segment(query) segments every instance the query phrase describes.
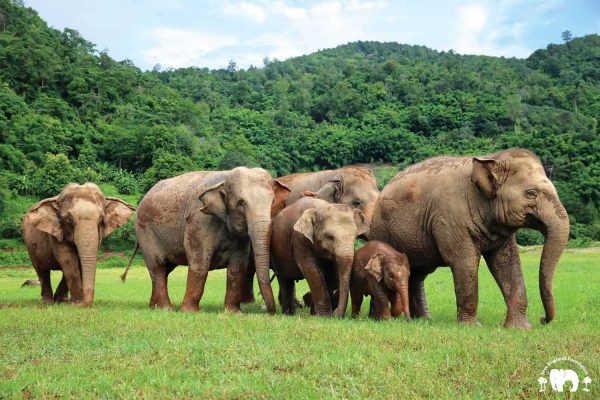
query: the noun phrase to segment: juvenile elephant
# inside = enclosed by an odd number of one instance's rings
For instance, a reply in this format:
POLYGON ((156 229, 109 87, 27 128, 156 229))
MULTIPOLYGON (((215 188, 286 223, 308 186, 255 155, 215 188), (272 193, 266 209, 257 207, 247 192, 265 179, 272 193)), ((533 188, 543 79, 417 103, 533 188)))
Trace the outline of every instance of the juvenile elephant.
POLYGON ((339 298, 335 315, 342 318, 347 307, 349 284, 354 254, 354 242, 357 236, 368 232, 368 225, 362 212, 345 205, 331 203, 310 197, 305 197, 284 209, 273 220, 272 243, 271 247, 272 265, 280 286, 279 298, 284 314, 295 314, 296 304, 294 293, 295 281, 306 278, 311 292, 316 315, 328 316, 332 314, 331 298, 335 290, 339 289, 339 298))
POLYGON ((181 311, 198 311, 209 269, 228 268, 225 307, 230 310, 239 310, 244 276, 252 250, 260 289, 269 314, 275 313, 275 305, 269 278, 269 260, 271 217, 285 202, 290 189, 272 178, 264 169, 239 167, 229 171, 209 172, 192 172, 158 182, 145 196, 139 204, 135 225, 139 244, 152 281, 151 307, 172 309, 167 287, 168 274, 178 265, 189 265, 186 291, 181 307, 181 311))
MULTIPOLYGON (((281 177, 277 179, 291 189, 285 205, 290 205, 301 198, 306 192, 310 192, 312 196, 332 203, 345 204, 353 208, 359 209, 365 216, 368 224, 370 224, 375 204, 379 194, 375 177, 370 169, 361 167, 349 166, 334 170, 326 170, 315 172, 299 173, 281 177)), ((246 280, 243 297, 245 302, 252 302, 254 298, 252 287, 254 272, 251 267, 246 280)))
POLYGON ((526 316, 527 300, 515 235, 518 228, 527 227, 541 231, 546 238, 541 258, 539 281, 541 296, 546 315, 541 319, 542 323, 549 323, 556 316, 552 288, 552 280, 555 268, 568 240, 569 232, 569 219, 553 185, 547 177, 540 161, 532 152, 520 149, 508 149, 485 157, 440 157, 427 160, 409 167, 399 173, 383 190, 375 208, 370 238, 386 242, 408 255, 411 267, 409 290, 411 298, 411 313, 413 317, 429 317, 423 280, 439 266, 449 265, 452 270, 457 301, 457 317, 460 322, 477 323, 478 283, 479 258, 483 256, 503 295, 508 309, 505 327, 531 328, 526 316))
POLYGON ((316 197, 332 203, 344 204, 359 209, 365 216, 368 224, 370 224, 375 204, 379 195, 376 180, 371 170, 366 168, 352 166, 348 166, 339 169, 305 173, 299 173, 278 178, 283 183, 290 187, 290 194, 285 205, 290 205, 301 198, 304 192, 314 192, 316 197))
POLYGON ((379 241, 368 241, 362 248, 358 249, 355 253, 350 286, 350 291, 352 303, 352 318, 358 317, 364 296, 371 296, 372 306, 370 317, 383 320, 399 316, 404 312, 407 321, 411 319, 409 307, 408 284, 410 273, 410 268, 407 256, 397 251, 387 244, 379 241))
POLYGON ((42 298, 44 302, 66 301, 70 292, 72 301, 88 305, 93 304, 97 255, 102 238, 107 236, 116 229, 127 222, 134 211, 134 208, 118 198, 104 196, 98 186, 92 183, 87 183, 83 185, 70 184, 57 196, 40 201, 28 210, 23 221, 23 236, 29 255, 40 281, 42 298), (50 270, 62 270, 63 276, 53 297, 50 276, 50 270))

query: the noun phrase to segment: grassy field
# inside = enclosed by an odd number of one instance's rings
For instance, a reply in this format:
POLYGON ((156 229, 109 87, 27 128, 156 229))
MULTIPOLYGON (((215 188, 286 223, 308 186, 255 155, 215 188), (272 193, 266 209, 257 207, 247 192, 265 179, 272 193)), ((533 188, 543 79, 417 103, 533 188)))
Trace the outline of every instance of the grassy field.
MULTIPOLYGON (((425 281, 433 320, 408 323, 403 320, 384 322, 368 321, 364 315, 358 320, 334 320, 310 317, 303 308, 297 317, 266 316, 258 304, 245 306, 242 314, 224 313, 223 306, 225 271, 211 272, 200 313, 190 314, 147 309, 151 285, 145 268, 138 262, 124 285, 118 278, 123 269, 106 267, 125 263, 125 258, 112 257, 98 270, 95 306, 89 309, 65 305, 42 306, 40 302, 39 287, 21 288, 23 281, 36 276, 31 268, 0 267, 0 398, 49 398, 60 397, 89 398, 195 398, 436 398, 535 398, 538 394, 537 378, 547 362, 562 355, 575 358, 586 366, 593 380, 591 393, 577 392, 577 397, 598 398, 600 374, 600 253, 567 251, 556 274, 557 319, 548 326, 541 326, 538 321, 542 308, 537 289, 539 253, 532 251, 522 255, 530 302, 529 316, 535 327, 531 332, 502 329, 505 309, 500 293, 484 265, 480 270, 480 293, 479 314, 483 327, 466 327, 455 324, 455 304, 451 275, 449 269, 440 269, 425 281)), ((186 268, 180 266, 172 275, 170 286, 173 303, 179 305, 184 291, 186 268)), ((298 293, 303 294, 307 285, 301 282, 298 293)), ((57 273, 53 277, 55 286, 61 274, 57 273)))

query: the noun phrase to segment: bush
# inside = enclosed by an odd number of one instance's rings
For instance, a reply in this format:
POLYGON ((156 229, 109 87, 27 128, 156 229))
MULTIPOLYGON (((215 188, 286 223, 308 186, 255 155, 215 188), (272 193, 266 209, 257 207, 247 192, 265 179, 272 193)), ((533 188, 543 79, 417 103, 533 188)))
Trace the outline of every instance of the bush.
POLYGON ((21 218, 16 216, 8 216, 0 218, 0 238, 9 239, 16 238, 20 238, 22 235, 21 218))
POLYGON ((540 245, 544 243, 544 236, 539 232, 535 230, 531 229, 524 228, 518 230, 516 235, 517 243, 522 246, 540 245))
POLYGON ((113 182, 119 193, 120 194, 128 195, 136 193, 138 190, 138 180, 139 178, 135 175, 125 170, 120 170, 113 176, 113 182))
POLYGON ((60 153, 55 155, 51 154, 47 154, 45 162, 41 169, 38 170, 35 176, 36 188, 35 193, 45 197, 49 197, 54 196, 61 192, 66 185, 74 180, 75 176, 75 171, 66 155, 60 153))
POLYGON ((194 162, 188 157, 180 154, 164 153, 155 159, 152 166, 144 174, 144 191, 149 190, 154 184, 163 179, 173 177, 186 172, 194 170, 194 162))

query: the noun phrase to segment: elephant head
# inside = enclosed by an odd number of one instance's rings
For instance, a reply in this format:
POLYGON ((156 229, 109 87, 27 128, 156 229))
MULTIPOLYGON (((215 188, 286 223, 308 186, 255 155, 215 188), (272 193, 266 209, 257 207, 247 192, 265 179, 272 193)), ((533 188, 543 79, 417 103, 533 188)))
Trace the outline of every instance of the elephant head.
POLYGON ((258 284, 267 309, 270 314, 275 313, 275 304, 269 277, 269 261, 271 226, 271 217, 284 205, 290 189, 285 185, 273 179, 266 170, 258 168, 249 169, 245 167, 239 167, 230 171, 223 180, 209 187, 200 194, 199 199, 202 204, 201 211, 206 214, 210 214, 222 221, 233 235, 249 238, 252 244, 258 284))
MULTIPOLYGON (((408 281, 410 273, 407 256, 401 257, 387 257, 383 254, 375 253, 364 267, 368 274, 368 279, 372 279, 379 283, 383 280, 386 287, 395 292, 397 300, 400 300, 401 304, 399 307, 404 313, 407 320, 410 321, 411 319, 409 304, 408 285, 408 281)), ((381 290, 380 285, 369 285, 377 290, 381 290)), ((382 293, 371 293, 373 296, 378 295, 384 297, 388 297, 382 293)))
POLYGON ((339 318, 343 317, 347 307, 349 286, 354 256, 354 243, 358 235, 367 234, 369 229, 365 216, 361 211, 342 204, 333 204, 323 201, 317 203, 316 207, 305 210, 294 226, 294 230, 300 233, 313 244, 316 252, 319 256, 334 262, 337 270, 339 289, 339 296, 336 314, 339 318))
POLYGON ((339 170, 339 174, 331 179, 316 192, 316 198, 325 200, 331 203, 340 203, 358 209, 365 215, 367 223, 370 225, 375 205, 379 195, 375 177, 372 172, 368 169, 357 167, 345 167, 339 170))
POLYGON ((511 149, 494 154, 489 158, 473 158, 471 181, 477 186, 484 204, 486 225, 494 227, 500 234, 513 234, 518 228, 526 227, 538 230, 546 237, 540 263, 539 283, 541 296, 546 315, 541 319, 542 323, 551 322, 555 315, 555 307, 552 286, 553 275, 559 259, 565 248, 569 235, 569 221, 567 213, 560 201, 555 187, 547 177, 540 161, 532 152, 519 149, 511 149))
POLYGON ((81 268, 83 293, 83 303, 89 305, 93 303, 95 282, 96 264, 96 256, 102 239, 127 222, 133 213, 135 209, 120 199, 112 197, 105 197, 99 187, 91 182, 83 185, 69 184, 58 196, 44 200, 29 211, 30 220, 35 228, 51 235, 57 240, 72 243, 76 246, 81 268))

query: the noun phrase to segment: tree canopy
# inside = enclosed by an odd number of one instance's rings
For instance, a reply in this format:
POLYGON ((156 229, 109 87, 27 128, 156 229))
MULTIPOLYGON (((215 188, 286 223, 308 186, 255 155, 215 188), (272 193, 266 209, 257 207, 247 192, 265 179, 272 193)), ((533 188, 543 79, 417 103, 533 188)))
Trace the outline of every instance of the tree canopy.
POLYGON ((480 155, 516 145, 538 153, 574 221, 588 226, 597 222, 600 203, 600 145, 598 122, 600 115, 600 35, 577 38, 562 33, 563 45, 552 44, 524 59, 463 55, 396 43, 356 42, 283 61, 265 59, 263 66, 238 69, 234 61, 225 69, 192 68, 140 70, 128 60, 116 61, 71 29, 53 30, 34 11, 16 0, 0 0, 0 120, 0 181, 12 192, 42 196, 66 179, 110 181, 130 192, 150 187, 156 180, 188 170, 230 168, 237 165, 261 165, 275 175, 337 167, 354 163, 390 162, 402 167, 436 154, 480 155))

